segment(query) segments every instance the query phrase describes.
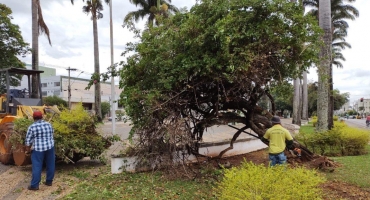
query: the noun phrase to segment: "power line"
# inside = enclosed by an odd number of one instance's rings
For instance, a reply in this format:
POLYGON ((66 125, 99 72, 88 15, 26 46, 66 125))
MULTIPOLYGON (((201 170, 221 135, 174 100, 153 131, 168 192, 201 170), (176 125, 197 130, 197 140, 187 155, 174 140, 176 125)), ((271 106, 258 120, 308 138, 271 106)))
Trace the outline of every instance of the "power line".
MULTIPOLYGON (((48 66, 55 68, 63 69, 67 70, 71 67, 67 67, 56 65, 51 64, 43 63, 44 66, 42 67, 50 67, 48 66)), ((78 69, 76 68, 75 72, 76 71, 82 73, 88 74, 90 75, 94 74, 92 73, 78 69)))

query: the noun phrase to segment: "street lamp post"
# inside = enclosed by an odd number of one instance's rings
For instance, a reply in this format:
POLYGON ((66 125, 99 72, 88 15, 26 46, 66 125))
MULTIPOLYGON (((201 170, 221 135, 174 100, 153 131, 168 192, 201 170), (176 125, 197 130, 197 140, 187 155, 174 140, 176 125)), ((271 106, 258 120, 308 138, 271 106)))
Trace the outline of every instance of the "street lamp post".
MULTIPOLYGON (((115 88, 114 77, 113 73, 112 73, 111 80, 111 109, 112 127, 112 134, 115 134, 115 108, 114 104, 115 94, 115 88)), ((111 62, 112 72, 113 72, 113 65, 114 61, 113 52, 113 30, 112 13, 112 0, 109 1, 110 13, 110 39, 111 57, 111 62)))
POLYGON ((68 107, 70 111, 71 108, 71 92, 70 77, 70 71, 75 71, 78 69, 68 67, 66 70, 68 70, 68 107))

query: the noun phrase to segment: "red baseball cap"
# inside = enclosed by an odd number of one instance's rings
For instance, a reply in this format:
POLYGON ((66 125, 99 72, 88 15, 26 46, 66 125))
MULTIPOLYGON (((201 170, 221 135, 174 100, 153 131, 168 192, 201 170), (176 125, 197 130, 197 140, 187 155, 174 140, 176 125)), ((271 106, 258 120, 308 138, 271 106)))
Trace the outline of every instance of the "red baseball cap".
POLYGON ((41 119, 43 116, 41 111, 37 110, 33 112, 33 118, 41 119))

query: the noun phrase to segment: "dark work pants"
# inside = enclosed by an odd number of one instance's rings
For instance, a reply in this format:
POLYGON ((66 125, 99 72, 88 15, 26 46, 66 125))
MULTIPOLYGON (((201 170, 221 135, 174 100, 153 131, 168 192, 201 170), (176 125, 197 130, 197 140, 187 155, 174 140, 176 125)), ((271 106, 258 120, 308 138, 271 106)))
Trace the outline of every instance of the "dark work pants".
POLYGON ((55 152, 54 147, 50 149, 42 152, 33 150, 31 154, 32 168, 32 174, 31 187, 34 188, 38 188, 41 180, 41 174, 44 161, 46 165, 46 183, 52 183, 53 179, 54 179, 55 169, 55 152))

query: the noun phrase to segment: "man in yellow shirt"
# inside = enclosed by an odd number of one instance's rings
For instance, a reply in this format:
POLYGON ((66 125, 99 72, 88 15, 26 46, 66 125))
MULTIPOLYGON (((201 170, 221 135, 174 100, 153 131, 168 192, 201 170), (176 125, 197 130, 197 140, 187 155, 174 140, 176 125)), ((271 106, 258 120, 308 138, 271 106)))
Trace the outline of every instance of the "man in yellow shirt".
POLYGON ((269 144, 269 152, 270 166, 274 166, 277 164, 284 164, 286 161, 286 157, 284 153, 286 147, 287 145, 289 150, 293 144, 293 139, 289 131, 283 127, 281 126, 281 122, 279 117, 278 116, 274 116, 271 120, 271 122, 273 126, 269 129, 267 130, 265 134, 261 139, 262 141, 270 143, 269 144))

